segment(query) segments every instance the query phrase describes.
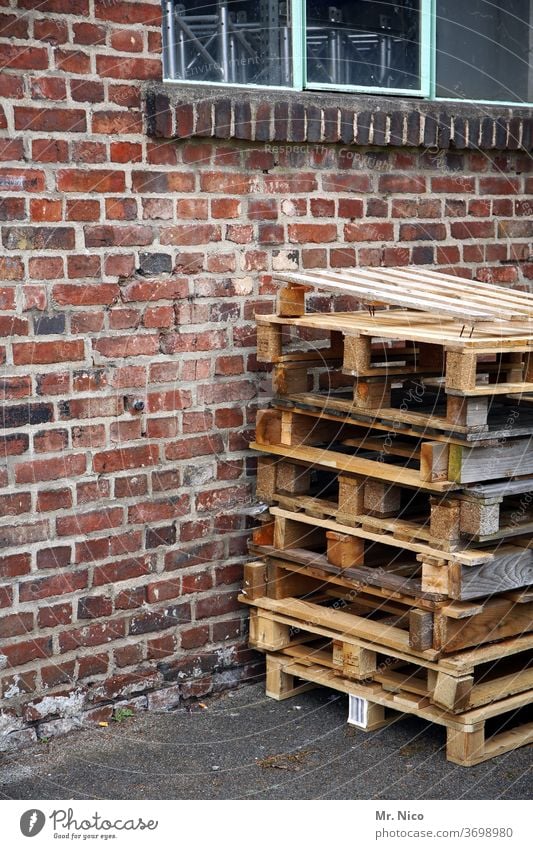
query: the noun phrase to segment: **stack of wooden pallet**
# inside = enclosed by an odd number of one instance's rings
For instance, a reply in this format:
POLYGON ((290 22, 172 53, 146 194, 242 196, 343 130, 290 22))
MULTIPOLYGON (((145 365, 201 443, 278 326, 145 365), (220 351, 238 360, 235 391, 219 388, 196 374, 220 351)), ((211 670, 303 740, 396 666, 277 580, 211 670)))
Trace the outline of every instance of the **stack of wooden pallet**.
POLYGON ((470 766, 533 740, 533 662, 533 444, 533 311, 533 295, 412 268, 283 275, 275 315, 258 316, 258 361, 273 364, 274 401, 258 415, 255 448, 259 453, 257 495, 271 506, 253 537, 241 600, 250 606, 250 645, 267 653, 267 694, 280 700, 320 684, 349 694, 352 721, 368 731, 382 726, 400 711, 446 726, 448 760, 470 766), (353 312, 306 312, 306 293, 318 289, 356 297, 361 307, 353 312))

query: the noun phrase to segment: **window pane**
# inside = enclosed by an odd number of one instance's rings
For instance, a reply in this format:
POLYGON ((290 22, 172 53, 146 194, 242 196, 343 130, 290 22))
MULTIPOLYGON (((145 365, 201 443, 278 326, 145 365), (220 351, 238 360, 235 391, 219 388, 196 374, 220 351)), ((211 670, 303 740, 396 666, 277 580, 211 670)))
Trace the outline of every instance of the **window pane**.
POLYGON ((421 88, 420 71, 420 0, 400 0, 396 2, 368 0, 358 0, 340 3, 334 6, 322 0, 307 0, 307 78, 310 83, 416 90, 421 88))
POLYGON ((287 3, 279 0, 232 0, 228 2, 207 3, 203 0, 186 0, 185 4, 167 0, 163 4, 165 16, 163 28, 165 37, 165 76, 171 79, 264 85, 290 86, 292 79, 291 65, 292 61, 291 39, 287 13, 287 3))
POLYGON ((533 100, 532 77, 530 66, 530 53, 533 43, 531 32, 531 1, 525 0, 439 0, 437 7, 437 87, 436 92, 439 97, 526 102, 533 100))

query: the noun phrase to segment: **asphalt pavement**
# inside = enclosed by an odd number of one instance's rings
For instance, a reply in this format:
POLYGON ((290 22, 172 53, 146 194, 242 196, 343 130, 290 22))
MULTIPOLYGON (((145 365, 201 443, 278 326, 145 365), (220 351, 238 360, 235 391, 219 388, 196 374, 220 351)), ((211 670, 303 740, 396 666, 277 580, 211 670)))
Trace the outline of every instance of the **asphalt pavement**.
POLYGON ((0 755, 0 798, 9 799, 441 799, 531 799, 532 746, 520 749, 475 767, 463 768, 445 761, 445 729, 411 717, 403 717, 383 729, 365 734, 347 724, 347 697, 318 689, 279 703, 265 697, 263 683, 242 687, 168 713, 145 712, 108 726, 73 732, 18 752, 0 755))

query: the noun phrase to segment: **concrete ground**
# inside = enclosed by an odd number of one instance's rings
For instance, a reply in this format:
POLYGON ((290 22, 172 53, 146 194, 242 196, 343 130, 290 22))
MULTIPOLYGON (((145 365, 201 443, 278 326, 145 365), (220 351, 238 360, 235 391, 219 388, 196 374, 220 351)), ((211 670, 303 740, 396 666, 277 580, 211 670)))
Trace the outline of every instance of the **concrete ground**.
POLYGON ((265 698, 263 682, 205 700, 205 709, 196 704, 170 713, 144 713, 104 728, 75 732, 20 752, 0 755, 0 799, 337 799, 530 799, 532 747, 521 749, 467 770, 446 762, 443 749, 445 730, 408 716, 381 730, 366 735, 347 725, 347 699, 324 689, 308 692, 289 700, 278 702, 265 698))

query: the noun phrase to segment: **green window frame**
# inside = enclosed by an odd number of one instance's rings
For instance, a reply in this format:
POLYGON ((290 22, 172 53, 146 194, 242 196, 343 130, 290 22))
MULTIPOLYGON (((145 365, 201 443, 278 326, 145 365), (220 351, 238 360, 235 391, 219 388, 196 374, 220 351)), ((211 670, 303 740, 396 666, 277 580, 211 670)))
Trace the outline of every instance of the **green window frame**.
POLYGON ((186 79, 169 73, 169 35, 166 31, 169 9, 180 0, 163 0, 163 37, 164 79, 168 82, 178 82, 184 85, 203 85, 272 91, 314 91, 393 96, 401 96, 433 101, 451 101, 459 103, 475 103, 491 105, 529 107, 533 104, 518 100, 493 100, 450 96, 442 97, 437 96, 436 74, 437 58, 437 8, 439 0, 420 0, 420 47, 419 60, 420 86, 416 89, 314 82, 308 80, 307 55, 307 23, 306 18, 307 0, 287 0, 287 19, 290 30, 292 85, 268 84, 259 84, 252 82, 233 82, 210 80, 186 79))

